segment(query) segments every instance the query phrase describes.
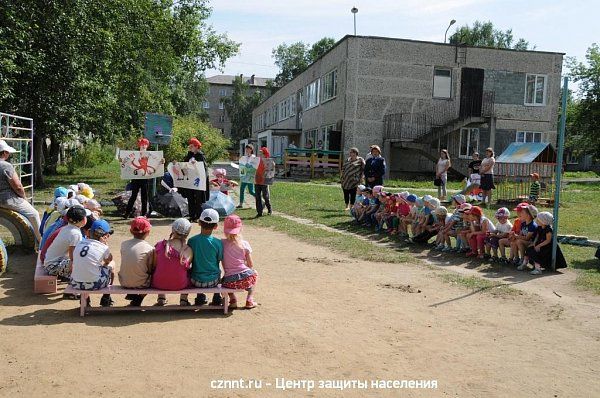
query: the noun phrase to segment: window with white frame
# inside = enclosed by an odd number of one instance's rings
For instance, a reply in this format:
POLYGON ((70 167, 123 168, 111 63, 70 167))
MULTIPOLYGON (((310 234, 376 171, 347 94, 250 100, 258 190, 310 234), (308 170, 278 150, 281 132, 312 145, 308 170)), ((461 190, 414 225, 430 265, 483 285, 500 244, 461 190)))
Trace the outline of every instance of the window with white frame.
POLYGON ((219 117, 220 122, 225 122, 225 115, 220 115, 220 119, 219 117))
POLYGON ((296 96, 294 95, 293 94, 290 98, 290 116, 295 116, 296 112, 296 96))
POLYGON ((222 110, 224 109, 224 103, 225 102, 221 101, 219 103, 219 109, 222 110))
POLYGON ((333 70, 324 76, 322 79, 321 88, 322 86, 322 103, 336 97, 337 93, 337 70, 333 70))
POLYGON ((516 137, 515 142, 521 143, 532 142, 543 142, 543 133, 541 132, 527 131, 517 131, 516 133, 516 137))
POLYGON ((443 68, 434 68, 433 87, 433 97, 438 98, 451 98, 452 92, 452 73, 451 69, 443 68))
POLYGON ((227 96, 227 90, 224 88, 223 88, 219 90, 219 95, 222 97, 227 96))
POLYGON ((547 75, 530 74, 526 74, 525 100, 524 103, 530 106, 543 106, 546 102, 547 75))
POLYGON ((210 102, 208 101, 203 101, 202 105, 203 107, 203 109, 210 109, 210 102))
POLYGON ((478 152, 479 146, 479 128, 461 128, 460 133, 460 142, 459 157, 468 159, 471 158, 473 152, 478 152))
POLYGON ((278 122, 279 118, 278 117, 278 104, 274 104, 272 108, 272 114, 273 124, 278 122))

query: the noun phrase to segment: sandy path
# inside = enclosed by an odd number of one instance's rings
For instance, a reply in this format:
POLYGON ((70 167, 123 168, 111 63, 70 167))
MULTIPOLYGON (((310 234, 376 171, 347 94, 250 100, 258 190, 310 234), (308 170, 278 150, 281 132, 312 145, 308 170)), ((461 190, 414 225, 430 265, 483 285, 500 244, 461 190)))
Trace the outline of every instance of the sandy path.
MULTIPOLYGON (((511 295, 475 292, 442 282, 432 271, 420 266, 359 261, 334 254, 326 249, 298 242, 282 234, 248 227, 246 233, 255 251, 254 256, 261 277, 256 299, 261 305, 253 311, 238 310, 228 317, 216 312, 97 314, 80 319, 76 302, 49 296, 34 296, 31 292, 33 256, 13 256, 10 271, 0 279, 0 396, 94 395, 115 396, 264 396, 412 396, 504 397, 508 396, 583 397, 600 395, 600 322, 598 313, 590 310, 586 317, 527 293, 511 295), (438 380, 438 390, 416 390, 282 391, 275 388, 275 378, 389 380, 403 379, 438 380), (263 379, 262 390, 211 390, 211 379, 263 379)), ((167 234, 168 226, 157 226, 149 240, 153 242, 167 234)), ((114 253, 118 254, 120 232, 111 243, 114 253)))

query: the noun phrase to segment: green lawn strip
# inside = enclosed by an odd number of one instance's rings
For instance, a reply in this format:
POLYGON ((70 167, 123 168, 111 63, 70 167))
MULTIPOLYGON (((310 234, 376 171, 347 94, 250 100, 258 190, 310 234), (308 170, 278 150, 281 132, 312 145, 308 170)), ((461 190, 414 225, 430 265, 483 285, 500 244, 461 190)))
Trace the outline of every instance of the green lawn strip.
POLYGON ((473 290, 487 291, 494 294, 511 294, 515 295, 522 294, 522 292, 509 286, 509 285, 495 281, 492 281, 474 276, 466 276, 455 273, 447 272, 443 273, 438 273, 438 276, 444 281, 451 284, 457 284, 473 290))
POLYGON ((563 178, 567 179, 588 178, 600 178, 599 174, 593 171, 568 171, 564 173, 563 178))

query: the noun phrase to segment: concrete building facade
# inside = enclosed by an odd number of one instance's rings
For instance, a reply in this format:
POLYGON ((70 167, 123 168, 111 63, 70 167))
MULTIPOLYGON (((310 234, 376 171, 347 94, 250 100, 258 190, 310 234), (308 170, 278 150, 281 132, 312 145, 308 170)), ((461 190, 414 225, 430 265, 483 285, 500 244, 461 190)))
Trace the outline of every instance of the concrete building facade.
MULTIPOLYGON (((209 115, 211 125, 220 130, 227 138, 231 137, 231 122, 228 117, 223 104, 224 99, 231 96, 233 91, 233 83, 236 76, 230 75, 217 75, 207 78, 209 87, 206 98, 203 102, 203 108, 209 115)), ((259 90, 265 99, 271 93, 267 86, 267 81, 271 79, 253 76, 247 77, 240 75, 249 86, 251 91, 259 90)))
POLYGON ((430 171, 441 147, 450 150, 455 170, 466 173, 466 164, 472 153, 491 146, 500 154, 512 141, 556 143, 557 117, 560 94, 560 82, 563 54, 537 51, 517 51, 378 37, 346 36, 299 75, 258 106, 253 113, 253 137, 257 139, 267 134, 280 137, 280 147, 293 142, 300 147, 317 147, 320 140, 324 149, 340 149, 346 151, 352 147, 357 147, 365 154, 372 143, 382 146, 392 174, 430 171))

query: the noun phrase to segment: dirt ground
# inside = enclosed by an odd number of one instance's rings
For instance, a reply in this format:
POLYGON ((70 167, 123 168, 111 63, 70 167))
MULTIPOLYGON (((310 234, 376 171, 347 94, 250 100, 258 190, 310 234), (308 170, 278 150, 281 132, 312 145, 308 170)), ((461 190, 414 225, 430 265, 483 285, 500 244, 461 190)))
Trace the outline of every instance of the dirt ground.
MULTIPOLYGON (((236 310, 229 317, 215 311, 156 313, 128 313, 94 314, 80 319, 77 301, 62 300, 60 295, 33 295, 32 290, 34 256, 13 254, 7 273, 0 278, 0 396, 91 396, 262 397, 395 396, 418 397, 600 397, 600 306, 594 297, 575 293, 566 305, 529 292, 508 293, 475 291, 441 281, 435 271, 423 266, 359 261, 341 256, 324 248, 308 245, 276 232, 247 228, 245 235, 253 247, 256 267, 260 274, 256 297, 260 307, 253 310, 236 310), (317 388, 319 380, 366 380, 370 387, 371 380, 437 380, 438 389, 400 389, 330 390, 317 388), (262 380, 261 389, 216 389, 220 380, 240 380, 262 380), (277 389, 277 379, 316 381, 314 391, 277 389)), ((120 241, 126 237, 124 222, 110 242, 118 264, 120 241)), ((155 227, 149 240, 153 243, 169 234, 167 223, 155 227)))

